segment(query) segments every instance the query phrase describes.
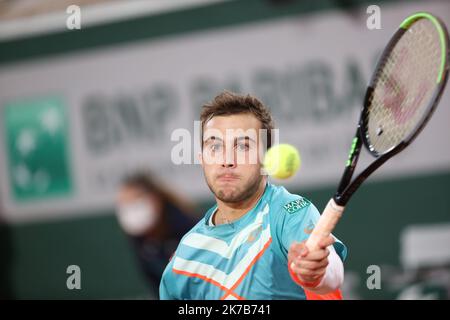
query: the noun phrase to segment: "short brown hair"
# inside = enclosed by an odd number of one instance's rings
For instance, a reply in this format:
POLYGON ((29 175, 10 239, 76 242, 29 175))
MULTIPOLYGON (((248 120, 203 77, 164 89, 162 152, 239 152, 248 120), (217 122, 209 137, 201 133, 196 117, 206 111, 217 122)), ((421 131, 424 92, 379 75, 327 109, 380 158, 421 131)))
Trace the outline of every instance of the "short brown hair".
POLYGON ((274 122, 269 109, 259 100, 255 97, 249 94, 245 95, 241 95, 225 90, 211 101, 203 105, 200 115, 201 127, 201 144, 203 147, 203 133, 204 125, 215 116, 223 116, 247 113, 252 114, 261 122, 261 128, 267 130, 267 148, 270 148, 272 140, 271 132, 274 127, 274 122))

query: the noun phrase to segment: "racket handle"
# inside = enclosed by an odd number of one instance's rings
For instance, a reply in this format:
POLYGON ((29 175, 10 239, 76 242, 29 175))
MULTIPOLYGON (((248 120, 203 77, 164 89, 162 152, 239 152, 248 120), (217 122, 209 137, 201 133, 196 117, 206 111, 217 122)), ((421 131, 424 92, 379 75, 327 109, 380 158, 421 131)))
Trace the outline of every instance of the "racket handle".
POLYGON ((319 220, 317 224, 313 230, 310 236, 306 242, 306 245, 309 250, 314 250, 318 248, 320 240, 327 237, 331 234, 342 215, 345 207, 337 205, 333 198, 328 202, 328 203, 319 220))

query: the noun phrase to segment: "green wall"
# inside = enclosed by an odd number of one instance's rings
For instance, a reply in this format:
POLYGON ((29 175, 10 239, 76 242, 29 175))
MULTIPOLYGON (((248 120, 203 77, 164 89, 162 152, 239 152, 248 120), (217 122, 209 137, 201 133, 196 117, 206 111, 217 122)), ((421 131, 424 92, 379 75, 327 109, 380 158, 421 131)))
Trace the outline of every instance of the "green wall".
POLYGON ((3 272, 3 279, 0 285, 4 297, 17 299, 80 299, 98 299, 137 298, 143 295, 149 295, 144 279, 139 272, 131 248, 119 227, 112 212, 104 213, 98 213, 93 217, 59 221, 8 226, 3 226, 1 232, 1 268, 3 272), (81 270, 81 290, 67 290, 66 281, 69 276, 66 272, 68 265, 78 265, 81 270))

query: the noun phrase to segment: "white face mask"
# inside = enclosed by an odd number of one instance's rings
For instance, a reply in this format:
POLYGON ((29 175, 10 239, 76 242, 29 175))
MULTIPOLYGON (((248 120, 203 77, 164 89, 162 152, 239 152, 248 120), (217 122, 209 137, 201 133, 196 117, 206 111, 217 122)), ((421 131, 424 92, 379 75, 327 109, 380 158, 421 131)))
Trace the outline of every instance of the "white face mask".
POLYGON ((149 228, 153 227, 156 222, 157 218, 157 214, 155 208, 150 204, 148 200, 142 199, 143 200, 138 200, 132 203, 125 204, 120 206, 118 210, 118 219, 119 223, 126 233, 133 236, 138 236, 144 234, 149 228))

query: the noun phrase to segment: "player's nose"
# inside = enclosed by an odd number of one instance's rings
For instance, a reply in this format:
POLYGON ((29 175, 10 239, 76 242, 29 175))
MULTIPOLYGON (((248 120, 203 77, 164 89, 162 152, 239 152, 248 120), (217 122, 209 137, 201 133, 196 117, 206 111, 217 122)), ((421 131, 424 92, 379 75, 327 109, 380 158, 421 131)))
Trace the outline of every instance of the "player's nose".
POLYGON ((227 148, 225 152, 225 153, 222 166, 227 168, 231 168, 236 167, 235 155, 234 150, 233 148, 227 148))

